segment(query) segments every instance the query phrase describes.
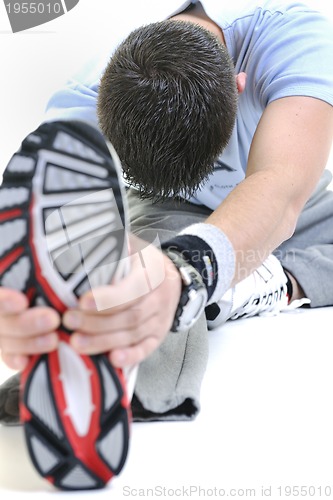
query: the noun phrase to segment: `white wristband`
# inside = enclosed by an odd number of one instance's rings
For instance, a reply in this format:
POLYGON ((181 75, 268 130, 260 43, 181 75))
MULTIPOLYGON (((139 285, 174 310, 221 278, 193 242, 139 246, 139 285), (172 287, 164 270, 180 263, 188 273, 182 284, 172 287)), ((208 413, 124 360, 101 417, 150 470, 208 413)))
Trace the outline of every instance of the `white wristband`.
POLYGON ((179 233, 179 235, 191 235, 199 237, 209 245, 214 253, 217 262, 218 270, 218 277, 215 289, 209 300, 207 305, 211 304, 220 300, 226 291, 230 288, 235 272, 235 253, 232 245, 230 241, 224 233, 220 229, 213 225, 206 223, 196 223, 186 228, 179 233))

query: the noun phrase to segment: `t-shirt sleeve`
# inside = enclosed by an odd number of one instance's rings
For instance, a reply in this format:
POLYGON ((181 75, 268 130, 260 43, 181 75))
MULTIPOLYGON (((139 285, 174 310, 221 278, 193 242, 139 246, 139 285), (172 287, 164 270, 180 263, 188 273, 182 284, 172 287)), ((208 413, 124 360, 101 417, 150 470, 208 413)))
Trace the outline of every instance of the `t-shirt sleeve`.
POLYGON ((295 12, 291 11, 282 15, 275 13, 258 40, 258 45, 256 49, 256 63, 255 78, 256 92, 261 105, 264 109, 271 101, 288 96, 308 96, 324 100, 333 106, 333 24, 320 13, 313 11, 295 12))
POLYGON ((67 120, 74 120, 85 121, 94 127, 98 127, 98 123, 96 110, 98 83, 94 85, 89 86, 73 80, 68 82, 66 86, 54 94, 48 102, 45 114, 45 121, 67 120))
POLYGON ((84 121, 97 128, 98 127, 97 108, 97 98, 100 79, 112 54, 113 50, 107 50, 87 62, 76 75, 69 79, 66 85, 65 85, 52 95, 47 104, 44 121, 67 120, 77 120, 84 121))

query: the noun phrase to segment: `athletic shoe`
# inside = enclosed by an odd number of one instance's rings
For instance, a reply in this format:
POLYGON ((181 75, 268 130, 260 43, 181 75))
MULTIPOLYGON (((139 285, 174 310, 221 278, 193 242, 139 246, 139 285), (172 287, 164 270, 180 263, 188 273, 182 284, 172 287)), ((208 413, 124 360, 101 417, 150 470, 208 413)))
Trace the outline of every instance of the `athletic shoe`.
POLYGON ((206 316, 209 329, 214 329, 222 325, 228 320, 232 320, 260 315, 275 315, 282 311, 295 308, 310 302, 308 299, 293 302, 289 305, 289 298, 287 294, 287 277, 279 261, 274 255, 270 255, 259 268, 246 278, 238 283, 227 291, 220 301, 211 305, 206 308, 206 316))
MULTIPOLYGON (((27 295, 31 306, 44 305, 54 307, 61 315, 68 307, 75 307, 78 297, 95 286, 106 284, 121 278, 127 270, 126 218, 119 160, 112 147, 108 147, 99 132, 83 123, 52 122, 41 126, 24 140, 20 150, 13 156, 4 173, 0 196, 0 286, 19 289, 27 295)), ((57 487, 66 490, 94 489, 103 487, 112 477, 120 472, 125 462, 128 450, 130 423, 130 403, 136 370, 126 373, 111 366, 106 355, 79 356, 69 345, 70 332, 62 326, 58 332, 60 340, 60 349, 49 354, 32 356, 21 377, 20 416, 24 426, 27 445, 33 463, 39 473, 57 487), (131 388, 126 390, 126 380, 131 374, 131 388)))

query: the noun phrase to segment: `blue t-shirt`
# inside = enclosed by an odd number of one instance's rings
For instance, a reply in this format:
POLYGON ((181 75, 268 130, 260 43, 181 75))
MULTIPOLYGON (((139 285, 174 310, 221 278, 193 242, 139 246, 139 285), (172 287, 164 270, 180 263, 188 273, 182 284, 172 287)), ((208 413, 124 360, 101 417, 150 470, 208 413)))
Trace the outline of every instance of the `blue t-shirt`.
MULTIPOLYGON (((222 28, 227 48, 235 67, 235 74, 242 72, 247 73, 247 81, 245 90, 239 97, 237 118, 230 142, 216 163, 213 172, 191 199, 195 203, 203 204, 214 210, 236 185, 244 179, 250 146, 260 118, 266 106, 274 100, 289 96, 308 96, 324 100, 333 106, 333 27, 330 21, 322 14, 303 3, 295 1, 271 0, 222 2, 218 0, 200 0, 209 17, 222 28)), ((69 82, 68 86, 55 94, 48 104, 46 119, 82 119, 97 127, 96 104, 99 79, 107 59, 98 63, 96 67, 82 74, 80 81, 69 82)), ((181 10, 192 2, 184 2, 178 7, 171 0, 170 14, 181 10)))

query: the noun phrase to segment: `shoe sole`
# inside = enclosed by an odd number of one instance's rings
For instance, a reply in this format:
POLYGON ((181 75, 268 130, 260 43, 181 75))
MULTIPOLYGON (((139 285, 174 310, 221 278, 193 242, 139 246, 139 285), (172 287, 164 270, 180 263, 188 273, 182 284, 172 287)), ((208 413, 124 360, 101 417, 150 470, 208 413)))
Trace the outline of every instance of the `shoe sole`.
MULTIPOLYGON (((25 139, 19 152, 14 155, 4 173, 0 196, 0 237, 4 243, 0 249, 0 285, 20 290, 28 296, 30 305, 44 305, 53 307, 61 314, 69 307, 74 307, 79 296, 94 285, 106 284, 119 278, 124 272, 126 259, 125 210, 117 157, 110 153, 99 133, 85 124, 55 122, 42 125, 25 139)), ((125 462, 129 443, 130 409, 123 372, 111 366, 106 355, 86 356, 77 354, 69 345, 70 332, 62 326, 58 331, 60 342, 59 350, 47 354, 31 356, 28 366, 21 375, 21 390, 20 413, 30 457, 38 473, 60 489, 69 490, 94 489, 103 487, 112 477, 120 472, 125 462)))

